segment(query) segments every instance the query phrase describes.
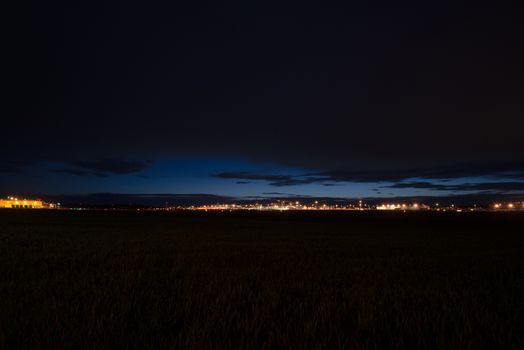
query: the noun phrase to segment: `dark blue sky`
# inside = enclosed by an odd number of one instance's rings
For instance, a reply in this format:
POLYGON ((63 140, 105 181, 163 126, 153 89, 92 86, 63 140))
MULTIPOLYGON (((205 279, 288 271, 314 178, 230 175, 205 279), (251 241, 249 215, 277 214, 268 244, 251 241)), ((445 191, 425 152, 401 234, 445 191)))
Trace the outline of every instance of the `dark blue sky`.
POLYGON ((255 163, 237 158, 190 156, 145 162, 141 164, 111 161, 85 164, 44 161, 33 162, 20 167, 16 171, 0 173, 1 190, 5 194, 28 194, 71 195, 95 193, 164 194, 209 194, 239 198, 262 197, 286 197, 301 196, 347 198, 443 196, 464 195, 482 193, 492 193, 494 198, 501 194, 524 194, 524 182, 515 181, 511 174, 501 173, 497 175, 459 176, 454 178, 410 177, 399 179, 339 179, 318 169, 301 169, 266 163, 255 163))
POLYGON ((203 193, 233 196, 259 196, 269 193, 340 197, 481 194, 522 194, 524 175, 524 101, 524 47, 521 5, 499 3, 466 5, 455 1, 395 2, 247 2, 172 2, 156 5, 130 2, 52 2, 30 1, 12 3, 7 13, 8 38, 6 45, 8 95, 3 109, 3 146, 0 156, 0 193, 39 194, 110 192, 117 193, 203 193))

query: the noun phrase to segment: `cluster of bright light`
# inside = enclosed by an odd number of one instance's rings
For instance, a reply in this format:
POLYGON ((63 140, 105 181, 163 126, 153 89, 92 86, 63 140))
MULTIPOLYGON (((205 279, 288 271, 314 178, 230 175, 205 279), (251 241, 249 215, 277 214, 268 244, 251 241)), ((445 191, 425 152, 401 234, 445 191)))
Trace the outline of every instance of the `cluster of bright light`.
MULTIPOLYGON (((495 203, 493 206, 494 209, 517 209, 519 205, 518 203, 505 203, 507 204, 499 203, 495 203)), ((520 204, 521 208, 524 208, 524 202, 520 204)))
POLYGON ((413 210, 419 209, 419 207, 420 207, 418 203, 415 203, 409 206, 407 204, 401 203, 403 204, 383 204, 376 206, 377 211, 378 210, 406 210, 410 209, 413 210))
POLYGON ((5 199, 0 199, 0 208, 25 208, 23 209, 32 208, 57 208, 61 204, 47 203, 39 199, 30 199, 24 198, 22 199, 17 197, 9 196, 5 199))
POLYGON ((208 211, 217 210, 229 210, 227 211, 236 210, 272 210, 276 211, 295 210, 363 210, 364 208, 368 209, 371 207, 363 207, 361 202, 358 207, 353 205, 340 205, 338 204, 334 205, 323 203, 319 203, 319 201, 309 204, 303 204, 298 201, 278 201, 267 204, 254 203, 232 204, 219 204, 195 206, 191 206, 183 209, 208 211))
POLYGON ((422 203, 388 203, 376 205, 367 204, 361 201, 351 204, 347 203, 339 204, 322 203, 317 200, 307 203, 302 203, 298 201, 291 201, 277 200, 270 203, 248 203, 218 204, 184 207, 155 208, 159 210, 183 210, 222 211, 245 210, 270 211, 303 211, 307 210, 314 211, 329 211, 382 210, 415 211, 419 210, 424 211, 455 212, 490 211, 491 210, 524 210, 524 202, 504 203, 499 203, 489 206, 484 206, 475 204, 470 206, 457 206, 453 204, 444 205, 440 203, 436 203, 429 205, 422 203))

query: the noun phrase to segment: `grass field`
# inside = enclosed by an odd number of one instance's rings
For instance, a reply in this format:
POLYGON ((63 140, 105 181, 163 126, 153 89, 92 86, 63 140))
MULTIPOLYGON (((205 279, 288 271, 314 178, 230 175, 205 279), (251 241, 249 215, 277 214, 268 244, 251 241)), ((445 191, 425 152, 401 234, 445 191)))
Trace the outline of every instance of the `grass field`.
POLYGON ((523 348, 524 325, 524 215, 505 213, 464 213, 460 214, 351 212, 337 213, 195 213, 68 211, 22 211, 2 210, 0 214, 0 349, 64 349, 261 348, 438 349, 523 348))

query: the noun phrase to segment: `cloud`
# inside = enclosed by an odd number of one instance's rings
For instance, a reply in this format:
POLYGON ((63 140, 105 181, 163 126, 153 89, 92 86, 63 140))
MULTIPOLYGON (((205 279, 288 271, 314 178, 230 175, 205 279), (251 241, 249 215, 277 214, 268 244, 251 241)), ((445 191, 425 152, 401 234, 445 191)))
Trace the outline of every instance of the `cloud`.
POLYGON ((110 175, 123 175, 140 172, 151 165, 151 161, 131 161, 119 159, 102 159, 104 160, 92 161, 74 161, 68 162, 68 167, 53 170, 57 173, 63 173, 76 176, 85 176, 106 177, 110 175))
POLYGON ((79 169, 71 168, 63 168, 59 169, 56 169, 52 171, 56 173, 61 173, 71 175, 85 177, 91 176, 100 177, 105 177, 109 176, 105 173, 93 171, 88 171, 79 169))
POLYGON ((385 188, 406 189, 410 188, 440 191, 463 192, 468 192, 472 191, 479 192, 487 191, 492 192, 500 192, 507 193, 524 191, 524 182, 493 182, 471 183, 448 185, 450 184, 438 184, 427 182, 410 182, 406 183, 398 183, 388 186, 383 187, 385 188))
MULTIPOLYGON (((323 186, 336 186, 341 183, 354 182, 366 183, 379 182, 398 182, 413 178, 446 181, 453 179, 467 177, 490 177, 504 179, 524 180, 524 162, 512 162, 508 163, 475 163, 455 166, 443 167, 423 167, 400 170, 394 172, 382 170, 333 170, 313 172, 306 172, 297 175, 283 174, 275 174, 255 173, 246 171, 226 172, 211 174, 215 177, 225 179, 238 179, 237 183, 248 180, 267 181, 268 185, 277 187, 303 185, 306 184, 319 184, 323 186)), ((422 186, 426 183, 422 182, 417 185, 422 186)), ((415 187, 417 183, 412 182, 415 187)), ((432 184, 427 182, 428 186, 432 184)))
POLYGON ((261 194, 268 196, 285 196, 290 197, 305 198, 309 198, 312 196, 307 195, 303 195, 291 193, 277 192, 264 192, 261 194))
POLYGON ((151 162, 149 161, 130 161, 118 159, 105 159, 97 161, 75 161, 70 164, 78 168, 91 170, 91 171, 104 173, 117 174, 127 174, 132 173, 139 172, 150 166, 151 162))
POLYGON ((444 167, 416 167, 396 170, 392 171, 384 169, 366 170, 338 170, 324 171, 306 174, 304 176, 322 177, 323 179, 335 182, 376 182, 399 181, 411 178, 434 179, 444 180, 458 178, 467 177, 488 176, 502 178, 524 179, 524 160, 517 162, 483 162, 455 165, 451 165, 444 167))
POLYGON ((241 181, 250 180, 259 180, 268 182, 268 185, 277 187, 290 186, 309 184, 324 181, 318 177, 307 176, 297 175, 299 176, 291 175, 260 174, 249 172, 242 171, 238 172, 223 172, 211 175, 214 177, 224 179, 236 179, 241 181))

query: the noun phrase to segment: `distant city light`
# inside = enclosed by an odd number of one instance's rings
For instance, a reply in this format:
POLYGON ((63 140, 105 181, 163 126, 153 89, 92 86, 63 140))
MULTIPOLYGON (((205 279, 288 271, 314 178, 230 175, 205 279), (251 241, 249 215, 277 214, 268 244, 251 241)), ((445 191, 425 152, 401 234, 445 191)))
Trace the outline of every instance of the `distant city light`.
MULTIPOLYGON (((398 202, 375 204, 364 203, 361 199, 352 203, 348 201, 342 205, 338 200, 336 204, 329 201, 323 201, 319 205, 319 200, 299 202, 301 201, 288 201, 280 199, 275 201, 265 203, 244 201, 246 202, 208 204, 184 206, 167 206, 135 209, 139 210, 180 210, 207 211, 309 211, 396 211, 400 212, 419 211, 457 212, 455 213, 485 211, 524 211, 524 201, 512 202, 496 202, 489 206, 475 203, 474 205, 462 205, 435 203, 432 205, 416 202, 412 203, 398 202)), ((62 209, 61 204, 47 203, 39 199, 29 199, 10 196, 5 199, 0 199, 0 208, 27 209, 47 208, 58 209, 62 209)), ((111 208, 117 210, 125 210, 123 209, 111 208)))
POLYGON ((12 196, 8 196, 7 199, 0 199, 0 208, 9 209, 33 209, 52 208, 56 208, 60 206, 60 204, 47 203, 42 200, 38 199, 26 199, 28 198, 20 199, 12 196))

